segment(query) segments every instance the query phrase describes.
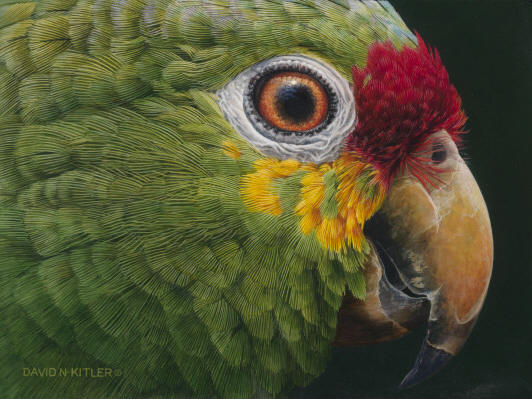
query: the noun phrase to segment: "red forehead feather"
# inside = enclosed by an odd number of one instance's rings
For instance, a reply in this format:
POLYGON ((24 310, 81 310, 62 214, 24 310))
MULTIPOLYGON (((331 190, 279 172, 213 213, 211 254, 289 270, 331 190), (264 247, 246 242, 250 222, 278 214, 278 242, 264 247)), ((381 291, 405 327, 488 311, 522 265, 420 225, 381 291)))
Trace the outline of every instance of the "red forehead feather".
POLYGON ((415 155, 420 152, 431 134, 445 129, 457 143, 467 118, 461 107, 461 100, 454 86, 450 84, 449 77, 437 51, 431 51, 418 34, 418 47, 414 49, 406 47, 399 51, 389 42, 378 42, 371 46, 368 52, 367 64, 365 68, 353 67, 354 92, 358 118, 355 130, 348 138, 347 149, 356 151, 365 161, 372 164, 378 171, 385 184, 389 185, 393 176, 399 170, 407 169, 422 179, 430 174, 428 160, 415 155))

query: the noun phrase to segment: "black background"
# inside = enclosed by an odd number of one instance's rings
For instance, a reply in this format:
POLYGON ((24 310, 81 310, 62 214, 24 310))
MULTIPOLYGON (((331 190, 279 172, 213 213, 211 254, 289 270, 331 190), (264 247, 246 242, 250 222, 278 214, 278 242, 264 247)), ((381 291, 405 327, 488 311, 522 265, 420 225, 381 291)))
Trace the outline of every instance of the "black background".
POLYGON ((442 371, 422 384, 406 391, 398 391, 397 386, 413 364, 425 332, 417 331, 397 341, 363 348, 336 349, 327 371, 310 386, 291 395, 292 399, 328 398, 343 399, 420 398, 437 399, 532 398, 532 122, 532 3, 527 0, 505 1, 457 0, 391 0, 394 6, 410 28, 419 32, 425 41, 438 49, 451 78, 461 96, 469 119, 465 145, 463 153, 484 195, 491 217, 495 247, 494 271, 487 298, 476 327, 461 353, 442 371))

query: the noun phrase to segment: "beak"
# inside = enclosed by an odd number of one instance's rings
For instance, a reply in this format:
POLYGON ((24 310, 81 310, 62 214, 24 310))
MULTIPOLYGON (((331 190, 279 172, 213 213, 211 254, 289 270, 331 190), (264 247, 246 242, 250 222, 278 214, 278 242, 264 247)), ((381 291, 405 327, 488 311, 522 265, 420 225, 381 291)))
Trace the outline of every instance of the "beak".
POLYGON ((367 222, 364 231, 370 242, 370 252, 365 265, 367 295, 364 301, 358 300, 347 294, 340 309, 335 344, 339 346, 361 345, 386 341, 400 337, 418 327, 428 320, 428 330, 414 365, 401 383, 400 388, 410 387, 433 375, 458 353, 472 331, 485 298, 492 271, 493 245, 490 221, 484 200, 476 182, 449 136, 443 131, 434 135, 447 154, 438 177, 441 184, 435 189, 426 188, 415 178, 407 174, 396 178, 381 209, 367 222))
MULTIPOLYGON (((462 348, 476 321, 485 298, 492 270, 493 245, 490 221, 484 200, 476 182, 463 160, 458 158, 456 164, 446 177, 446 183, 436 190, 428 190, 412 177, 401 177, 394 183, 382 208, 375 219, 370 223, 368 234, 382 258, 388 257, 399 278, 405 289, 415 297, 422 297, 430 302, 427 335, 413 367, 399 386, 405 388, 415 385, 438 371, 462 348)), ((414 318, 416 313, 413 309, 410 317, 414 318)))

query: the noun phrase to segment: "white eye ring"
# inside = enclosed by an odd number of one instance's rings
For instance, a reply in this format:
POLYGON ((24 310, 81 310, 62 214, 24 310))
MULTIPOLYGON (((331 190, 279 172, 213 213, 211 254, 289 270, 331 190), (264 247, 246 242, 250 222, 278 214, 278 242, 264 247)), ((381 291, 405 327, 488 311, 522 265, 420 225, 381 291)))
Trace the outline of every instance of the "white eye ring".
POLYGON ((349 82, 345 79, 331 66, 321 61, 302 55, 289 55, 276 57, 257 63, 241 73, 224 87, 217 91, 218 103, 227 120, 240 135, 250 142, 253 146, 264 154, 281 160, 286 159, 295 159, 301 162, 310 162, 318 164, 335 160, 338 156, 347 136, 354 130, 356 122, 355 102, 349 82), (278 133, 258 121, 256 113, 250 111, 247 95, 252 81, 263 74, 265 70, 280 69, 292 66, 307 70, 324 82, 334 97, 335 103, 335 112, 326 125, 315 134, 309 135, 294 132, 294 134, 278 133))

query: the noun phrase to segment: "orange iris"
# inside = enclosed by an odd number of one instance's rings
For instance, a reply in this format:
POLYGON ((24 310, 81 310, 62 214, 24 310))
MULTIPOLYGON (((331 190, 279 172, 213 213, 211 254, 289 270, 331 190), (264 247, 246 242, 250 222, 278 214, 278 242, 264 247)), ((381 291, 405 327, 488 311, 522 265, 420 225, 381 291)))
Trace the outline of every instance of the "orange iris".
POLYGON ((256 93, 256 101, 258 112, 269 124, 281 130, 298 132, 310 130, 320 125, 327 117, 329 106, 328 96, 326 90, 317 80, 310 76, 299 72, 281 72, 267 78, 256 93))

